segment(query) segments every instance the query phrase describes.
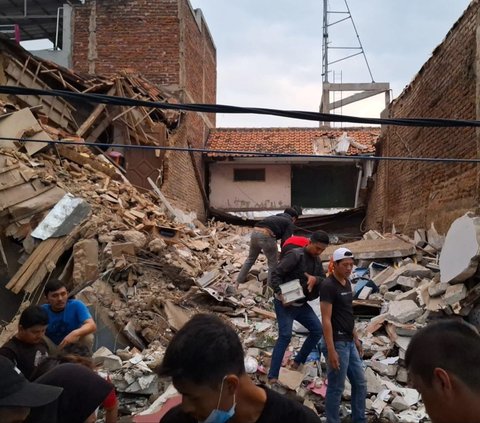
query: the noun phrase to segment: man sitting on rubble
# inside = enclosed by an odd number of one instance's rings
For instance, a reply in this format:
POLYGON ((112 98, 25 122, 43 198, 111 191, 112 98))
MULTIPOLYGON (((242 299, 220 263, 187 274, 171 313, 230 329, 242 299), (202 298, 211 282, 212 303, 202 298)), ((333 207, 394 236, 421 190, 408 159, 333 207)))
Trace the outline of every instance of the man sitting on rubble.
POLYGON ((295 369, 305 362, 309 354, 316 346, 322 335, 322 326, 312 307, 307 302, 319 297, 320 284, 325 277, 321 261, 319 257, 329 243, 329 235, 323 231, 317 231, 312 234, 307 245, 303 248, 295 248, 289 251, 281 258, 272 275, 272 288, 275 295, 274 304, 279 333, 279 337, 275 345, 272 355, 271 365, 268 376, 270 383, 276 383, 285 352, 291 340, 293 324, 295 320, 305 327, 309 333, 300 350, 290 366, 295 369), (281 290, 284 283, 298 279, 303 291, 304 298, 298 300, 292 303, 286 303, 281 290))
POLYGON ((284 212, 273 216, 269 216, 256 224, 251 235, 250 241, 249 254, 238 275, 237 279, 237 283, 241 284, 245 282, 249 271, 256 261, 260 252, 263 252, 267 258, 268 268, 268 274, 267 281, 270 286, 272 273, 277 263, 278 257, 278 251, 277 240, 281 239, 281 245, 293 234, 294 224, 301 213, 300 207, 292 207, 284 210, 284 212))
POLYGON ((415 334, 406 351, 405 362, 411 384, 421 395, 427 411, 432 423, 478 423, 480 419, 480 368, 478 361, 480 354, 480 335, 474 327, 461 320, 453 320, 449 319, 430 324, 415 334))
POLYGON ((91 351, 93 346, 94 336, 96 329, 96 325, 87 307, 79 300, 68 298, 68 292, 64 283, 58 280, 50 280, 45 287, 44 292, 48 304, 41 305, 48 312, 49 321, 46 333, 47 337, 56 345, 60 348, 72 343, 81 343, 87 345, 91 351))
POLYGON ((346 248, 338 248, 333 253, 333 272, 323 282, 320 289, 320 304, 324 335, 321 344, 321 349, 327 360, 327 377, 328 381, 325 408, 327 423, 340 423, 340 404, 347 376, 352 387, 351 401, 352 415, 352 423, 366 423, 365 410, 367 387, 361 357, 363 353, 362 344, 356 333, 352 304, 353 298, 352 288, 349 279, 354 263, 354 257, 351 251, 346 248))
POLYGON ((31 380, 31 377, 37 367, 44 358, 48 356, 48 347, 44 339, 45 333, 48 323, 48 314, 41 306, 33 305, 26 308, 21 314, 19 321, 17 334, 0 348, 0 354, 11 360, 27 379, 31 380))
POLYGON ((166 350, 163 361, 158 370, 159 376, 170 376, 175 387, 182 395, 182 403, 167 412, 160 423, 195 423, 199 422, 220 423, 256 423, 282 422, 287 423, 320 423, 319 419, 312 410, 263 386, 257 386, 245 372, 243 348, 239 338, 233 328, 214 315, 200 314, 193 317, 173 338, 166 350))

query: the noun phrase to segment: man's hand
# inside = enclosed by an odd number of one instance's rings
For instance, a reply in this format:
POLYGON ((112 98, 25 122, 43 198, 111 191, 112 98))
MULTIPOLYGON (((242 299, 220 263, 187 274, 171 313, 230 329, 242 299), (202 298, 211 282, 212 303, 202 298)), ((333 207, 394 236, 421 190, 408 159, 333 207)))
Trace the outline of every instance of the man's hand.
POLYGON ((79 334, 78 336, 75 330, 71 332, 62 340, 63 341, 59 344, 59 348, 61 349, 65 347, 67 345, 72 344, 78 342, 81 336, 79 334))
POLYGON ((357 337, 355 340, 355 345, 359 354, 360 357, 363 358, 364 352, 362 343, 357 337))
POLYGON ((278 298, 281 302, 284 308, 285 307, 290 307, 291 304, 285 304, 285 300, 283 294, 277 294, 278 296, 278 298))
POLYGON ((305 272, 305 276, 307 277, 307 288, 308 292, 312 292, 312 291, 315 286, 317 282, 317 278, 305 272))
POLYGON ((330 366, 335 370, 339 370, 340 368, 340 362, 338 354, 335 349, 331 351, 328 351, 328 361, 330 366))

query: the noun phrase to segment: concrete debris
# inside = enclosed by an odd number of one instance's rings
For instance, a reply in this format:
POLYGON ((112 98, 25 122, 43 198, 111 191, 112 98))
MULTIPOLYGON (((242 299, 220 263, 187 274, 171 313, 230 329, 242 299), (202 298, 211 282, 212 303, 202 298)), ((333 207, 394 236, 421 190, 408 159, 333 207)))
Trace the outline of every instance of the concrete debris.
POLYGON ((415 320, 418 317, 423 313, 422 309, 412 300, 405 300, 401 301, 394 301, 389 304, 388 313, 390 318, 401 323, 404 323, 415 320))
MULTIPOLYGON (((15 292, 33 293, 54 270, 75 282, 76 287, 98 277, 92 287, 84 290, 108 317, 131 346, 114 351, 103 347, 95 352, 94 358, 125 398, 126 408, 134 412, 145 410, 156 411, 177 395, 168 381, 160 380, 152 370, 161 363, 164 351, 172 336, 196 312, 215 312, 232 323, 240 335, 246 352, 245 363, 249 376, 259 383, 264 383, 278 333, 271 290, 266 287, 267 263, 262 254, 252 269, 247 282, 238 287, 234 286, 237 274, 248 254, 250 228, 238 227, 214 220, 201 224, 190 214, 181 210, 162 193, 160 181, 154 182, 154 192, 141 192, 128 182, 119 167, 97 156, 80 142, 76 147, 59 146, 58 153, 45 147, 33 158, 18 150, 0 151, 0 184, 4 192, 16 186, 25 187, 25 198, 17 198, 18 193, 5 196, 4 210, 8 210, 6 236, 24 244, 27 257, 7 286, 15 292), (59 202, 66 193, 85 202, 91 207, 91 215, 75 227, 70 235, 34 243, 32 233, 47 212, 59 202), (160 397, 151 404, 151 395, 160 397)), ((362 268, 355 270, 355 281, 362 280, 354 306, 355 314, 363 316, 355 325, 364 345, 369 409, 371 414, 389 421, 419 422, 427 416, 416 391, 406 388, 407 374, 404 364, 405 350, 416 331, 432 319, 454 314, 467 317, 473 324, 480 325, 480 292, 477 273, 479 250, 477 217, 467 214, 452 225, 445 239, 433 229, 418 229, 412 239, 400 234, 383 234, 370 230, 362 240, 344 245, 352 249, 362 268)), ((299 372, 282 367, 279 378, 282 389, 316 406, 325 394, 325 358, 313 350, 305 366, 299 372)), ((293 358, 306 335, 294 332, 286 358, 293 358)), ((332 251, 339 245, 331 245, 322 256, 326 266, 332 251)), ((71 127, 74 122, 66 121, 65 128, 71 127)), ((351 395, 347 384, 345 398, 351 395)))
POLYGON ((475 274, 478 266, 480 255, 480 218, 471 213, 467 213, 453 222, 447 234, 444 247, 440 255, 440 259, 439 263, 440 267, 441 282, 456 283, 463 282, 475 274))

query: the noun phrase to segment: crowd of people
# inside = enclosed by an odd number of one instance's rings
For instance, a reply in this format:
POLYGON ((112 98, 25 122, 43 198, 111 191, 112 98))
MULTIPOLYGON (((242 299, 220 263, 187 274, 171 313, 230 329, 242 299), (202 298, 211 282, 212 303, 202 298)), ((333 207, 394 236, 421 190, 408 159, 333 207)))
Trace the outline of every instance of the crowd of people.
MULTIPOLYGON (((182 403, 164 414, 161 423, 267 423, 274 422, 309 423, 320 422, 320 416, 299 402, 277 392, 276 388, 284 356, 291 339, 294 320, 301 324, 309 331, 299 351, 286 366, 295 370, 304 364, 309 354, 316 349, 325 356, 327 365, 327 385, 324 414, 328 423, 339 423, 341 402, 347 377, 352 388, 350 422, 363 423, 367 421, 365 408, 367 391, 363 362, 363 347, 355 329, 350 278, 354 265, 354 255, 346 248, 338 248, 333 252, 327 275, 324 271, 320 256, 329 245, 329 235, 322 231, 312 232, 309 237, 293 236, 294 224, 301 213, 301 208, 293 207, 259 222, 252 232, 249 255, 237 279, 238 284, 245 283, 251 268, 262 251, 266 255, 269 269, 267 282, 273 293, 273 301, 278 327, 278 336, 272 354, 267 385, 256 385, 245 370, 243 348, 240 338, 228 322, 213 314, 197 314, 176 333, 167 347, 162 363, 156 371, 160 377, 169 377, 182 397, 182 403), (288 302, 281 286, 296 280, 303 294, 288 302), (321 320, 308 302, 319 299, 321 320), (278 253, 278 239, 281 249, 278 253)), ((16 334, 0 348, 0 423, 95 423, 101 408, 105 423, 118 423, 118 400, 112 382, 97 372, 91 357, 96 325, 88 309, 81 301, 70 298, 66 285, 59 280, 50 280, 45 287, 45 304, 28 306, 21 314, 16 334)), ((480 353, 480 335, 476 329, 462 320, 447 319, 429 324, 414 335, 407 349, 405 360, 411 386, 419 390, 432 423, 480 423, 480 366, 476 363, 480 353)))

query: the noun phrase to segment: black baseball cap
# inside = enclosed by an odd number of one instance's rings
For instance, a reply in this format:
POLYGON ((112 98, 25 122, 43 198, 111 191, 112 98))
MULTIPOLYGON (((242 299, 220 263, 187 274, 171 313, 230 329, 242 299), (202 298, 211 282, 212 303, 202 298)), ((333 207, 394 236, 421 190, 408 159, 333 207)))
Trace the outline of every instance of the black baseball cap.
POLYGON ((56 400, 62 392, 63 388, 47 385, 40 384, 28 381, 9 359, 0 355, 0 408, 7 407, 27 407, 32 408, 44 406, 56 400))

